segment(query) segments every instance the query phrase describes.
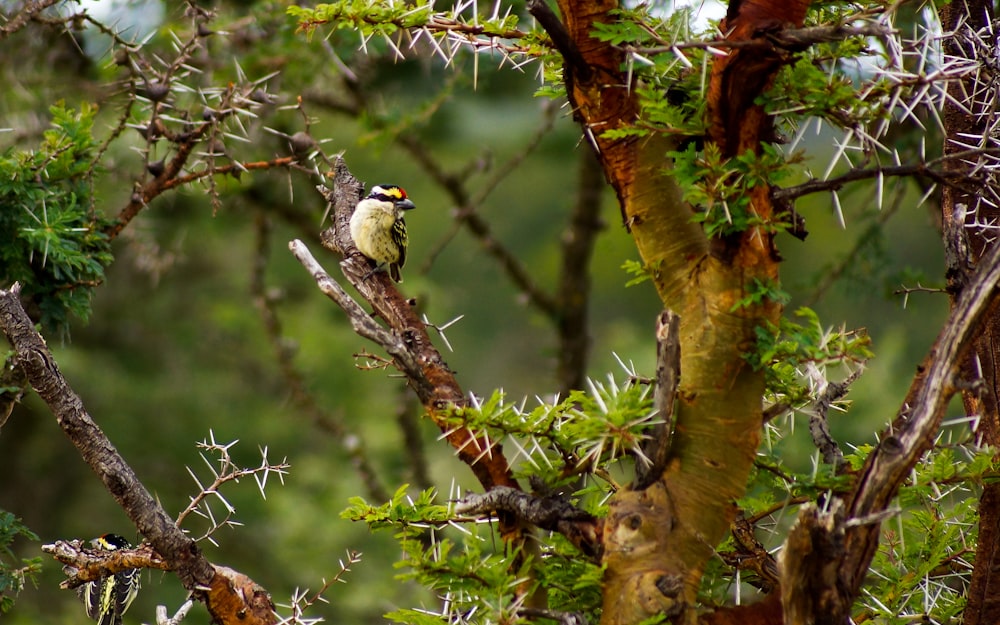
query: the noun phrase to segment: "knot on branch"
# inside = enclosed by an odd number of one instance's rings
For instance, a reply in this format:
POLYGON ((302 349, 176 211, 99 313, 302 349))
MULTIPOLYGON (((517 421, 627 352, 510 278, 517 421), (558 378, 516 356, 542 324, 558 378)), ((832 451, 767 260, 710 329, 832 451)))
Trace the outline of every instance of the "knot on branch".
POLYGON ((644 490, 621 490, 612 498, 604 527, 604 563, 606 567, 606 581, 604 613, 617 615, 621 625, 637 622, 656 615, 674 616, 684 611, 686 604, 684 592, 684 571, 679 568, 679 563, 665 556, 669 551, 667 546, 675 527, 674 507, 663 481, 657 481, 644 490))
POLYGON ((228 567, 215 565, 215 574, 207 591, 209 608, 215 621, 223 625, 261 625, 275 623, 274 605, 268 592, 249 577, 228 567))

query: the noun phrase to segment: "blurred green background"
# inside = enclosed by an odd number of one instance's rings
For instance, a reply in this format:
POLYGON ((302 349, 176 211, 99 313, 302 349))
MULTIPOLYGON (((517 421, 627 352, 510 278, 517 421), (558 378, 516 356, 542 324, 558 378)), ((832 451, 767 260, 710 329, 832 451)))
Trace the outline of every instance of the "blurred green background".
MULTIPOLYGON (((70 340, 49 339, 62 370, 93 416, 170 514, 177 514, 198 490, 184 466, 209 479, 195 444, 213 434, 217 441, 239 440, 232 454, 246 466, 257 466, 264 446, 273 462, 286 458, 292 469, 283 484, 271 483, 265 502, 249 479, 224 491, 245 527, 217 532, 218 547, 203 543, 209 558, 247 573, 284 603, 295 588, 317 588, 336 572, 348 549, 364 552, 363 559, 316 612, 332 622, 377 622, 393 607, 434 603, 413 585, 394 581, 396 550, 390 538, 338 518, 348 498, 364 492, 340 442, 311 423, 292 405, 249 289, 256 247, 253 223, 256 212, 283 204, 310 215, 318 233, 324 206, 306 176, 277 171, 220 182, 224 204, 215 211, 201 186, 184 189, 156 200, 115 244, 116 261, 96 295, 91 321, 74 325, 70 340)), ((785 287, 793 296, 788 312, 809 300, 830 269, 846 263, 841 277, 812 304, 829 326, 868 329, 877 356, 850 394, 852 410, 833 419, 834 436, 854 443, 869 442, 894 412, 948 308, 943 295, 914 294, 906 309, 892 290, 905 283, 941 284, 942 258, 933 199, 917 207, 922 191, 911 184, 891 220, 870 231, 880 216, 869 189, 858 187, 841 197, 848 229, 840 229, 827 195, 797 203, 811 233, 805 242, 781 235, 785 287)), ((446 333, 454 351, 445 355, 467 392, 483 395, 502 387, 510 399, 549 395, 554 389, 554 334, 548 320, 530 307, 476 240, 461 230, 422 272, 450 226, 455 205, 406 152, 370 123, 307 104, 327 153, 342 152, 354 175, 368 184, 402 184, 419 207, 407 216, 412 244, 402 287, 439 326, 462 316, 446 333)), ((411 480, 394 414, 413 402, 396 376, 358 369, 352 354, 374 348, 353 334, 343 316, 287 251, 287 241, 306 234, 274 216, 266 282, 281 295, 277 307, 287 338, 296 344, 296 363, 320 404, 362 438, 388 489, 411 480)), ((521 153, 552 104, 532 96, 539 84, 533 64, 520 73, 481 59, 474 89, 470 56, 462 53, 447 70, 434 60, 364 63, 386 120, 416 114, 456 75, 464 76, 442 106, 412 129, 438 160, 453 171, 480 161, 487 169, 470 177, 473 184, 483 184, 501 163, 521 153)), ((16 514, 46 542, 116 532, 136 538, 127 519, 79 458, 44 405, 30 395, 0 433, 0 507, 16 514)), ((559 267, 559 242, 575 193, 582 142, 564 108, 546 137, 477 209, 540 285, 551 290, 559 267)), ((15 130, 0 135, 0 148, 29 145, 46 123, 46 106, 61 97, 70 105, 112 97, 115 71, 106 57, 86 57, 65 35, 32 27, 0 41, 0 57, 30 60, 1 63, 0 125, 15 130)), ((660 305, 648 283, 627 289, 623 262, 639 258, 610 193, 604 194, 604 222, 592 265, 590 376, 625 376, 614 354, 646 376, 653 373, 652 327, 660 305)), ((358 37, 343 32, 331 38, 297 36, 281 2, 218 2, 217 30, 231 30, 251 19, 257 39, 248 43, 234 36, 213 44, 234 73, 234 55, 251 78, 281 68, 270 89, 289 105, 298 93, 324 89, 329 70, 328 44, 353 64, 358 37)), ((5 623, 87 623, 74 594, 57 590, 61 567, 47 559, 39 587, 26 589, 5 623)), ((142 164, 121 141, 109 153, 109 170, 96 190, 99 206, 112 215, 126 202, 142 164)), ((474 482, 428 422, 421 430, 431 461, 431 479, 446 496, 454 484, 472 488, 474 482)), ((185 593, 172 576, 144 573, 144 589, 125 622, 151 622, 156 603, 176 610, 185 593)), ((809 143, 811 167, 822 171, 831 149, 831 136, 821 135, 809 143)), ((170 7, 157 19, 155 2, 135 11, 182 31, 182 10, 170 7)), ((790 463, 806 465, 812 455, 805 426, 795 436, 790 463)), ((287 110, 267 120, 290 134, 302 127, 299 113, 287 110)), ((103 137, 119 112, 113 99, 102 112, 97 133, 103 137)), ((338 261, 312 238, 310 248, 332 273, 338 261)), ((37 555, 38 544, 19 542, 20 555, 37 555)), ((208 622, 198 606, 186 623, 208 622)), ((149 45, 170 46, 163 31, 149 45)), ((86 49, 104 53, 96 37, 86 49)))

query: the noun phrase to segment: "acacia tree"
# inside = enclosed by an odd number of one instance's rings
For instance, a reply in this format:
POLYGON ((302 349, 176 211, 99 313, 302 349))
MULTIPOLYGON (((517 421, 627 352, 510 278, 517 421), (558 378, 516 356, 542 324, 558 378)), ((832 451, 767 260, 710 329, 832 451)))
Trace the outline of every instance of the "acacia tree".
MULTIPOLYGON (((48 15, 45 3, 27 3, 7 21, 5 38, 32 24, 56 30, 89 23, 111 40, 121 112, 109 135, 95 136, 92 109, 52 108, 52 125, 35 151, 10 150, 4 160, 4 280, 0 321, 13 348, 4 387, 11 399, 33 387, 147 542, 111 558, 84 551, 79 543, 56 543, 50 550, 77 569, 66 585, 135 566, 170 569, 219 622, 275 622, 267 590, 243 575, 207 561, 194 539, 151 498, 64 379, 31 320, 50 332, 64 328, 69 314, 86 314, 90 291, 101 286, 114 241, 161 196, 200 183, 216 209, 227 200, 220 181, 280 168, 319 185, 314 195, 328 203, 331 226, 320 234, 306 213, 252 188, 240 196, 340 255, 344 277, 375 313, 352 299, 299 239, 290 250, 348 317, 353 330, 386 352, 366 356, 398 372, 482 488, 449 503, 427 488, 418 496, 387 492, 364 452, 351 454, 372 501, 354 500, 345 516, 395 530, 411 575, 442 598, 437 611, 401 609, 390 616, 404 622, 551 620, 625 625, 658 618, 687 623, 844 623, 851 619, 910 619, 922 610, 931 621, 995 622, 990 571, 996 541, 997 496, 990 484, 997 414, 991 341, 1000 255, 991 244, 995 210, 992 55, 996 48, 990 5, 953 2, 941 11, 942 37, 929 26, 915 40, 901 36, 897 20, 935 20, 934 11, 903 15, 897 5, 734 1, 717 27, 696 33, 688 10, 670 13, 606 2, 530 2, 524 8, 538 26, 525 30, 517 9, 496 4, 489 16, 464 3, 452 8, 348 2, 289 10, 301 29, 299 45, 321 47, 317 34, 361 33, 362 53, 347 58, 342 39, 329 39, 330 84, 294 95, 280 82, 298 69, 251 79, 241 70, 227 82, 214 63, 213 44, 224 32, 248 59, 275 34, 240 26, 189 2, 189 27, 167 56, 82 13, 48 15), (557 287, 548 292, 475 210, 490 189, 448 171, 405 123, 388 134, 459 206, 454 222, 472 233, 555 331, 558 396, 533 408, 495 394, 477 398, 458 384, 416 308, 384 274, 373 274, 350 240, 346 223, 364 191, 344 159, 326 153, 312 132, 311 106, 362 119, 382 131, 396 122, 378 114, 370 74, 380 58, 428 57, 449 64, 470 49, 475 73, 489 51, 506 64, 541 67, 544 96, 566 101, 589 153, 581 155, 578 197, 566 228, 557 287), (810 310, 799 311, 804 324, 784 317, 779 248, 792 236, 807 237, 796 200, 821 192, 840 216, 840 191, 856 181, 873 180, 880 206, 893 178, 916 178, 933 201, 939 188, 952 308, 892 422, 873 444, 842 451, 826 424, 871 355, 864 333, 826 330, 810 310), (634 272, 654 288, 664 308, 653 332, 658 361, 651 376, 630 369, 627 383, 586 381, 588 265, 598 231, 596 189, 603 173, 640 257, 634 272), (117 213, 100 205, 92 190, 112 150, 130 127, 141 135, 133 191, 117 213), (761 436, 784 437, 797 415, 805 415, 821 461, 811 473, 796 472, 761 436), (825 175, 812 176, 798 147, 810 125, 843 131, 825 175), (935 131, 945 137, 941 155, 899 151, 897 133, 935 131), (947 401, 961 391, 969 417, 956 441, 940 439, 947 401), (274 157, 242 157, 238 142, 272 136, 274 157), (798 520, 772 534, 773 556, 754 531, 784 513, 798 520), (747 576, 760 593, 735 603, 729 590, 747 576), (976 559, 970 558, 977 515, 969 499, 983 483, 976 559), (479 520, 495 516, 501 543, 485 542, 479 520), (879 548, 880 533, 889 518, 898 525, 879 548), (278 123, 281 108, 299 117, 278 123)), ((299 411, 343 436, 344 424, 325 417, 282 341, 280 318, 257 272, 253 292, 299 411)), ((224 466, 188 509, 193 511, 229 480, 285 472, 283 462, 240 470, 213 440, 224 466)), ((297 596, 291 618, 305 620, 299 610, 316 600, 297 596)))

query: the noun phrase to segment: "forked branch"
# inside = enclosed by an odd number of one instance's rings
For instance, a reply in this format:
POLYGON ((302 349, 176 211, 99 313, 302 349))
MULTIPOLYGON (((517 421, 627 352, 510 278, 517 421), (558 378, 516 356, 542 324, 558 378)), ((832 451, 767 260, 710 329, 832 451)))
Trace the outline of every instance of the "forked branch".
POLYGON ((0 290, 0 326, 14 350, 19 364, 24 368, 29 382, 55 416, 61 428, 77 449, 83 459, 94 471, 137 528, 166 564, 166 568, 176 573, 185 587, 206 604, 214 620, 225 625, 267 625, 275 623, 274 608, 267 591, 239 572, 214 565, 206 559, 193 539, 183 532, 138 479, 135 473, 83 406, 83 402, 65 380, 45 342, 24 310, 19 299, 20 286, 16 284, 8 290, 0 290))
POLYGON ((330 176, 330 187, 320 189, 332 208, 332 226, 321 234, 322 244, 343 257, 341 268, 348 280, 386 323, 382 325, 370 315, 328 275, 300 241, 292 241, 290 246, 297 259, 310 271, 323 292, 336 302, 347 314, 353 327, 358 334, 378 344, 392 356, 394 364, 406 377, 407 382, 417 395, 431 419, 440 427, 460 458, 468 465, 486 490, 499 486, 519 488, 499 447, 464 428, 455 428, 447 419, 454 409, 464 406, 467 400, 453 373, 431 341, 425 325, 409 302, 399 291, 386 273, 372 273, 366 258, 359 252, 350 237, 349 221, 355 207, 362 197, 363 185, 351 175, 343 159, 337 158, 330 176))
POLYGON ((800 529, 791 533, 786 549, 797 565, 783 570, 782 588, 804 588, 817 601, 805 603, 784 592, 786 609, 805 617, 808 622, 847 622, 850 608, 876 551, 881 523, 900 487, 924 453, 931 448, 950 399, 959 389, 957 383, 961 364, 972 346, 982 320, 995 312, 1000 303, 996 288, 1000 280, 1000 247, 995 247, 982 260, 953 308, 948 320, 919 369, 900 411, 888 430, 882 433, 879 444, 869 456, 850 495, 842 502, 834 499, 829 510, 806 509, 800 517, 800 529), (825 553, 826 557, 805 561, 792 554, 825 553), (808 620, 820 613, 824 615, 823 620, 808 620))

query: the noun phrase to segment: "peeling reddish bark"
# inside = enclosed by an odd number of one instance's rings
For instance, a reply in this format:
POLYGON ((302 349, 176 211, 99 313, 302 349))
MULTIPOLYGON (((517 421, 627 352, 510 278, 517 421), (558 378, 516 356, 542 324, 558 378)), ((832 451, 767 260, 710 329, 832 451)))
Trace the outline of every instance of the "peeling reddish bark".
MULTIPOLYGON (((786 52, 776 49, 734 48, 725 56, 716 58, 713 63, 707 98, 707 107, 709 140, 718 145, 723 156, 732 157, 748 151, 759 154, 763 143, 771 140, 774 134, 772 124, 763 107, 753 102, 770 85, 781 66, 789 60, 786 52)), ((726 17, 719 26, 728 41, 747 41, 781 28, 802 26, 809 4, 808 0, 781 2, 773 0, 736 0, 730 4, 726 17)), ((739 241, 717 241, 715 248, 717 253, 727 256, 734 255, 734 265, 746 268, 758 276, 776 280, 778 256, 773 242, 774 232, 752 229, 743 233, 739 241)), ((751 210, 766 223, 770 223, 775 215, 769 187, 761 186, 752 191, 751 210)))
POLYGON ((624 53, 591 36, 596 24, 615 21, 610 12, 620 7, 617 0, 558 0, 558 6, 568 35, 579 54, 580 65, 574 63, 573 59, 565 59, 564 69, 568 99, 573 110, 574 119, 580 123, 589 142, 598 154, 606 176, 617 195, 621 206, 625 206, 633 185, 636 155, 637 138, 607 139, 602 135, 607 131, 634 123, 638 117, 638 107, 632 90, 620 68, 625 60, 624 53))
MULTIPOLYGON (((725 56, 717 58, 713 64, 707 100, 710 139, 720 146, 723 156, 733 156, 748 150, 758 151, 761 141, 770 139, 770 127, 762 107, 754 104, 754 100, 770 85, 776 72, 786 60, 786 55, 776 50, 753 49, 733 49, 725 56)), ((761 36, 768 31, 789 27, 801 27, 809 4, 808 0, 781 1, 771 0, 734 0, 730 5, 726 17, 719 26, 728 41, 745 41, 761 36)))

